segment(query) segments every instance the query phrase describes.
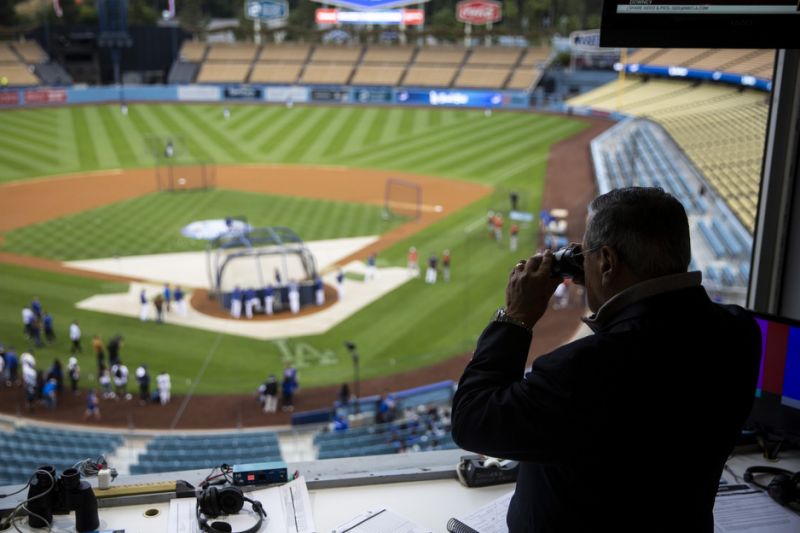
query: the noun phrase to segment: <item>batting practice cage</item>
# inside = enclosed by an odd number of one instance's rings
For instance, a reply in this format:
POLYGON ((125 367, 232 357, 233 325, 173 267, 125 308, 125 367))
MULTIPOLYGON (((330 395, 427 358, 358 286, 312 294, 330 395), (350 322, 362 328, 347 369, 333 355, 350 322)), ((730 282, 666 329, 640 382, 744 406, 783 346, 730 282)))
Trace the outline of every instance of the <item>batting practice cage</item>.
MULTIPOLYGON (((289 308, 289 287, 291 283, 297 283, 301 307, 315 303, 314 283, 318 275, 315 259, 298 235, 288 227, 265 227, 241 231, 233 230, 221 235, 209 243, 206 254, 209 285, 223 308, 230 309, 232 300, 237 293, 241 298, 247 290, 252 290, 261 303, 270 288, 273 293, 274 303, 273 312, 279 312, 289 308)), ((257 313, 264 310, 258 305, 257 313)))
POLYGON ((162 191, 178 191, 201 190, 214 188, 216 180, 216 166, 197 148, 186 143, 183 137, 179 135, 163 135, 147 134, 145 138, 148 149, 155 162, 155 175, 157 190, 162 191))
POLYGON ((410 181, 393 178, 388 178, 385 184, 383 217, 387 219, 393 216, 407 217, 417 219, 421 217, 422 211, 422 190, 421 185, 410 181))

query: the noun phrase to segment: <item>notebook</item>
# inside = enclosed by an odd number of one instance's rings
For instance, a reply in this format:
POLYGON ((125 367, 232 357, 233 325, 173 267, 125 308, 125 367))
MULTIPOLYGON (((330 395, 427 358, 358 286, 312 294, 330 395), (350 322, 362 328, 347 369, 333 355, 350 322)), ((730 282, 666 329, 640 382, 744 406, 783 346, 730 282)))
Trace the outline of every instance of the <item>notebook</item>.
POLYGON ((488 504, 465 516, 457 518, 451 518, 447 524, 447 530, 451 533, 508 533, 508 529, 506 521, 506 517, 509 505, 514 492, 513 490, 493 501, 488 504))

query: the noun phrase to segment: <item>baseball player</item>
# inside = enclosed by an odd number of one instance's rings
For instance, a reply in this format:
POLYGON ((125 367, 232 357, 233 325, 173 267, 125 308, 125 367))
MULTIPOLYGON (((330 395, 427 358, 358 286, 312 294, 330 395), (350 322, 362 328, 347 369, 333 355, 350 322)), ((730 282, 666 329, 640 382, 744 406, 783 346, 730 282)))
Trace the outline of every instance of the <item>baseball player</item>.
POLYGON ((165 283, 164 286, 163 292, 163 296, 166 306, 166 311, 169 312, 171 311, 171 306, 172 294, 170 289, 169 284, 165 283))
POLYGON ((28 307, 24 307, 22 311, 22 318, 24 329, 24 333, 27 338, 31 337, 31 327, 35 319, 35 316, 32 310, 28 307))
POLYGON ((223 116, 226 121, 230 119, 231 114, 229 109, 226 105, 223 110, 223 116))
POLYGON ((265 312, 268 315, 272 315, 274 311, 274 288, 272 284, 268 284, 264 290, 265 312))
POLYGON ((147 297, 145 289, 141 289, 139 297, 140 305, 140 313, 139 315, 140 321, 147 321, 149 318, 149 306, 147 297))
POLYGON ((44 330, 45 337, 50 345, 54 342, 56 338, 54 329, 54 325, 53 318, 49 311, 45 311, 42 319, 44 330))
POLYGON ((416 248, 412 246, 409 250, 407 258, 407 265, 409 277, 419 277, 418 256, 416 248))
POLYGON ((337 286, 336 284, 337 294, 338 300, 342 300, 344 293, 344 284, 345 276, 343 270, 340 268, 336 276, 337 286))
POLYGON ((450 252, 447 248, 443 253, 442 260, 444 281, 447 282, 450 280, 450 261, 451 259, 450 252))
POLYGON ((171 382, 170 375, 163 370, 157 377, 157 386, 159 394, 159 399, 161 404, 165 405, 170 402, 171 394, 171 382))
POLYGON ((240 318, 242 310, 242 291, 237 284, 231 294, 230 309, 231 316, 236 319, 240 318))
POLYGON ((67 368, 73 394, 78 395, 78 384, 80 373, 80 368, 77 360, 74 356, 69 358, 67 368))
POLYGON ((314 281, 314 288, 316 301, 316 305, 320 306, 324 305, 325 301, 324 286, 321 277, 317 276, 314 281))
POLYGON ((510 229, 510 251, 517 251, 518 239, 519 227, 515 222, 510 229))
POLYGON ((184 292, 179 285, 176 285, 174 291, 174 299, 177 313, 181 316, 186 317, 187 315, 187 307, 186 296, 184 292))
POLYGON ((299 288, 298 283, 294 280, 290 280, 288 286, 288 293, 290 309, 293 315, 299 313, 300 307, 300 301, 299 288))
POLYGON ((437 280, 437 271, 438 259, 434 253, 428 258, 428 267, 426 273, 426 277, 425 281, 429 284, 435 284, 437 280))
POLYGON ((82 350, 80 342, 81 336, 81 331, 77 320, 74 320, 70 326, 69 333, 70 339, 72 344, 70 353, 73 354, 78 353, 82 353, 82 350))
POLYGON ((244 292, 244 299, 245 315, 247 319, 253 319, 253 310, 255 306, 259 304, 259 300, 254 289, 252 288, 247 288, 244 292))
POLYGON ((502 238, 502 234, 503 220, 502 216, 499 213, 495 215, 493 224, 494 226, 494 236, 495 240, 499 242, 502 238))
POLYGON ((365 276, 365 281, 373 280, 376 279, 376 253, 374 252, 368 256, 367 261, 367 266, 365 276))

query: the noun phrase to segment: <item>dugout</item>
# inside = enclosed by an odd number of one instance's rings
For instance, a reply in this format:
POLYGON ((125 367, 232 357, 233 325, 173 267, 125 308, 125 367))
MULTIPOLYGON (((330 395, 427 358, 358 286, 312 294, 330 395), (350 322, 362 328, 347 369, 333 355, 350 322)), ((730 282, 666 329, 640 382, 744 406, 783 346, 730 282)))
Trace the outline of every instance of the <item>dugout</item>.
POLYGON ((295 281, 298 285, 301 308, 315 304, 315 281, 318 275, 316 261, 309 249, 294 231, 286 227, 264 227, 241 230, 233 230, 223 234, 209 242, 206 255, 209 285, 222 308, 230 310, 233 290, 238 286, 242 291, 253 289, 260 301, 264 301, 266 288, 271 285, 274 290, 274 313, 289 309, 289 281, 295 281))

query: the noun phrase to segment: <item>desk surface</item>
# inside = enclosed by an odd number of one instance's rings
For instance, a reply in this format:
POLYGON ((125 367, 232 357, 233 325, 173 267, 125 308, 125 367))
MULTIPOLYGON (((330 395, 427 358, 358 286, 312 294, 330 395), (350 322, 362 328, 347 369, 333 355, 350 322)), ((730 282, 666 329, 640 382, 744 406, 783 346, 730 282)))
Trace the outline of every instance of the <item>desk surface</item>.
MULTIPOLYGON (((513 488, 511 484, 475 489, 465 488, 454 479, 433 479, 418 481, 397 482, 389 475, 385 483, 373 484, 376 476, 382 476, 379 466, 413 462, 408 457, 383 457, 363 458, 355 463, 363 475, 342 474, 347 461, 317 461, 297 467, 309 483, 309 494, 317 532, 324 533, 369 509, 387 508, 437 533, 445 533, 447 520, 453 517, 463 516, 501 496, 513 488), (328 481, 335 475, 348 477, 349 481, 343 484, 341 478, 333 485, 328 481)), ((101 530, 122 529, 127 533, 140 532, 145 533, 164 532, 168 530, 169 502, 163 501, 158 503, 100 508, 101 530), (145 516, 145 510, 158 509, 158 514, 153 517, 145 516)), ((794 471, 800 470, 800 452, 785 452, 779 462, 769 462, 758 454, 736 455, 727 462, 735 475, 741 477, 747 467, 755 465, 774 466, 794 471)), ((54 532, 74 531, 74 519, 70 516, 56 517, 54 532)), ((253 522, 246 517, 237 517, 235 527, 249 527, 253 522)), ((722 476, 731 482, 739 482, 727 471, 722 476)), ((21 522, 21 531, 43 531, 30 529, 21 522)), ((450 465, 454 465, 449 455, 441 455, 450 465)), ((429 467, 421 468, 417 464, 416 469, 428 471, 429 467)), ((262 533, 273 532, 263 527, 262 533)))

